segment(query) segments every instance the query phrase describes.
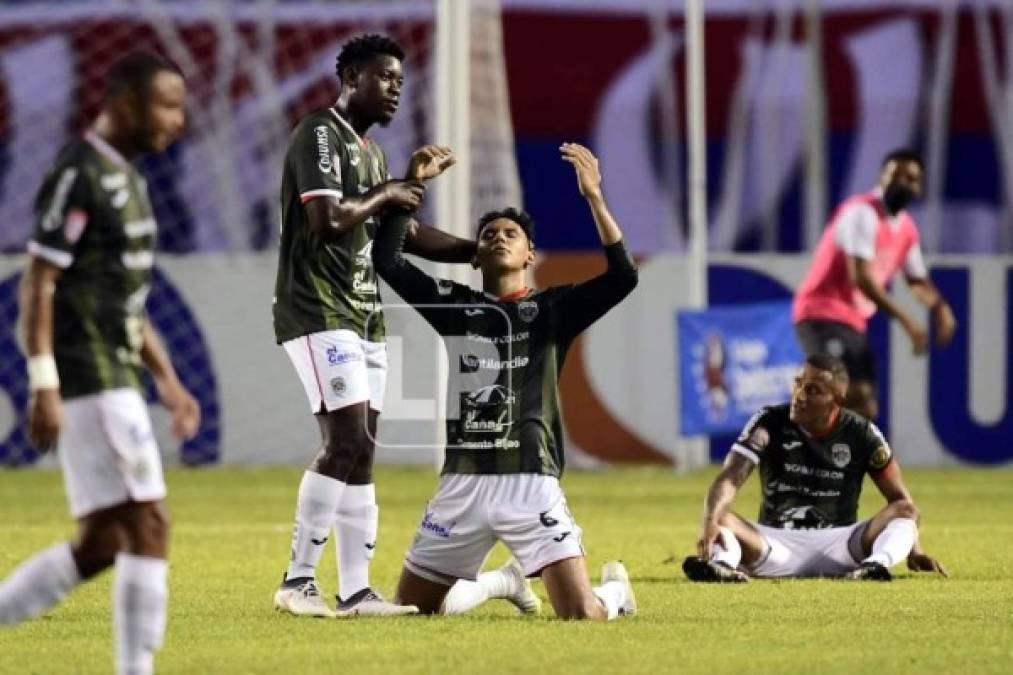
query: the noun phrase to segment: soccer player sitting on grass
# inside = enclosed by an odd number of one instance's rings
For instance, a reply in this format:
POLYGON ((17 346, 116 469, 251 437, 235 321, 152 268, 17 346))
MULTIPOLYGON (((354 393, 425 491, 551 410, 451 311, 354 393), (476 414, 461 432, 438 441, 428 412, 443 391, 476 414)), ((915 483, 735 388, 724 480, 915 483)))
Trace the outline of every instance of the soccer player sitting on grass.
POLYGON ((539 606, 524 577, 541 576, 557 616, 570 619, 610 619, 637 611, 626 568, 618 560, 604 564, 600 587, 590 587, 579 528, 571 515, 558 481, 564 467, 563 440, 557 382, 568 347, 576 336, 625 298, 637 284, 637 272, 623 245, 621 232, 603 200, 597 159, 582 145, 564 144, 561 157, 574 166, 580 192, 588 202, 602 242, 608 267, 603 274, 583 283, 536 291, 525 287, 525 270, 534 261, 533 224, 528 214, 513 208, 487 214, 479 222, 474 265, 482 270, 483 290, 429 277, 401 256, 409 221, 396 215, 386 219, 376 238, 373 253, 376 271, 435 328, 459 362, 461 381, 450 382, 449 407, 459 405, 460 416, 447 415, 447 446, 439 489, 429 504, 406 558, 397 593, 398 603, 417 606, 423 613, 461 614, 492 597, 507 598, 525 612, 537 612, 539 606), (497 541, 502 541, 518 560, 505 568, 479 575, 483 561, 497 541))
POLYGON ((849 384, 845 364, 834 356, 809 356, 795 378, 790 403, 764 408, 747 423, 708 492, 696 555, 684 559, 683 570, 691 580, 706 582, 747 582, 748 574, 758 577, 837 577, 891 581, 890 568, 906 558, 912 571, 937 571, 946 576, 943 565, 922 551, 918 543, 918 511, 903 481, 899 467, 886 440, 874 423, 842 407, 849 384), (762 483, 762 500, 758 524, 749 522, 730 511, 735 495, 758 464, 762 483), (856 523, 859 497, 866 472, 889 503, 870 519, 856 523))

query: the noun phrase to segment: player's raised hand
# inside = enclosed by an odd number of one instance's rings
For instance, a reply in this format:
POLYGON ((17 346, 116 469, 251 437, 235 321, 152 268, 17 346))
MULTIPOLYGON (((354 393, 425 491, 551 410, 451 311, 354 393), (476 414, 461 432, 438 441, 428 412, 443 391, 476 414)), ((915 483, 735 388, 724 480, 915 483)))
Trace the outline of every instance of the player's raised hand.
POLYGON ((924 553, 911 553, 907 559, 907 565, 909 570, 917 572, 937 572, 944 577, 949 576, 947 571, 941 562, 924 553))
POLYGON ((186 388, 177 380, 173 382, 156 383, 161 402, 171 414, 171 426, 173 434, 181 440, 190 440, 196 433, 200 424, 201 414, 199 404, 186 388))
POLYGON ((40 453, 45 453, 51 450, 56 446, 63 419, 62 403, 58 389, 40 389, 33 393, 28 412, 28 431, 31 442, 40 453))
POLYGON ((564 143, 560 148, 563 160, 572 164, 575 169, 580 193, 586 198, 601 195, 601 174, 599 169, 598 160, 588 148, 576 143, 564 143))
POLYGON ((416 150, 412 155, 406 177, 409 180, 427 180, 438 176, 456 163, 457 157, 448 146, 426 145, 416 150))
POLYGON ((387 181, 384 185, 387 200, 394 205, 413 211, 417 209, 421 204, 425 192, 425 188, 421 182, 417 180, 409 180, 393 180, 387 181))

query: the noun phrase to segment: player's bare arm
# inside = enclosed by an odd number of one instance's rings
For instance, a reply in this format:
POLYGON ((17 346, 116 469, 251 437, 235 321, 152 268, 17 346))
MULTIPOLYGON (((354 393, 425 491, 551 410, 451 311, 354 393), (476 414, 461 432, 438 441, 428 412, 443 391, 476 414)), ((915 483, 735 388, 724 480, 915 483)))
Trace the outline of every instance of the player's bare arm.
POLYGON ((697 552, 700 557, 705 559, 709 558, 711 548, 718 536, 722 520, 729 511, 739 490, 752 473, 755 467, 754 463, 740 453, 729 452, 722 468, 712 484, 705 499, 704 513, 697 542, 697 552))
POLYGON ((622 238, 622 232, 606 204, 601 187, 601 176, 598 160, 588 148, 576 143, 564 143, 560 148, 563 160, 574 166, 579 189, 581 194, 587 201, 592 213, 602 244, 606 246, 619 242, 622 238))
POLYGON ((414 212, 421 204, 425 190, 421 182, 395 179, 378 185, 363 195, 338 199, 329 197, 313 199, 304 205, 310 229, 319 236, 326 239, 340 235, 352 230, 369 218, 389 207, 399 207, 414 212))
MULTIPOLYGON (((903 502, 914 504, 913 499, 903 479, 899 464, 896 459, 892 459, 890 463, 881 471, 870 475, 873 481, 880 492, 889 504, 903 502)), ((913 571, 937 572, 945 577, 949 575, 942 563, 924 552, 921 548, 920 543, 916 540, 907 560, 908 568, 913 571)), ((920 522, 920 516, 915 509, 915 521, 920 522)))
POLYGON ((26 352, 29 362, 29 375, 31 394, 28 417, 28 432, 33 445, 41 452, 45 453, 55 447, 62 424, 62 406, 57 373, 53 355, 53 297, 57 281, 63 272, 60 268, 36 256, 30 256, 20 284, 20 309, 26 352))
POLYGON ((849 255, 849 272, 860 290, 881 310, 897 320, 908 334, 912 344, 912 350, 915 355, 920 355, 925 353, 928 341, 927 332, 917 321, 904 312, 872 275, 870 261, 849 255))
POLYGON ((908 284, 912 294, 921 304, 929 309, 931 319, 935 334, 936 345, 940 347, 946 346, 951 342, 957 327, 957 323, 951 308, 930 278, 908 278, 908 284))
POLYGON ((179 439, 188 439, 194 436, 200 424, 200 408, 196 400, 181 383, 161 340, 155 331, 150 321, 146 319, 142 329, 142 338, 141 357, 153 377, 160 400, 172 416, 172 431, 179 439))

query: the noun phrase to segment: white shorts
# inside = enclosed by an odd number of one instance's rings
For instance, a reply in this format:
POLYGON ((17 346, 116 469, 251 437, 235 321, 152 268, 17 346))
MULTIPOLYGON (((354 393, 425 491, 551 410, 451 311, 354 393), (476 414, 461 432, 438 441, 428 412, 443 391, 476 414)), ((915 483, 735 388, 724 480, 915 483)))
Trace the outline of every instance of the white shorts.
POLYGON ((386 343, 362 340, 354 331, 341 329, 310 334, 283 343, 284 348, 290 358, 304 388, 313 414, 320 413, 322 407, 328 412, 357 403, 368 401, 371 408, 378 412, 382 410, 388 362, 386 343))
POLYGON ((536 474, 477 475, 449 474, 441 477, 437 493, 427 505, 416 535, 405 559, 405 567, 417 575, 438 583, 452 584, 455 579, 475 579, 489 553, 497 541, 502 541, 518 560, 526 575, 533 576, 552 563, 565 559, 584 555, 581 530, 568 510, 565 497, 556 478, 536 474))
POLYGON ((765 538, 769 549, 760 561, 748 568, 751 574, 758 577, 839 577, 857 568, 864 557, 860 541, 869 521, 863 521, 850 526, 822 529, 796 530, 775 528, 757 524, 750 524, 765 538))
POLYGON ((64 419, 57 446, 57 452, 61 463, 70 511, 74 518, 80 518, 93 512, 130 501, 145 502, 163 500, 166 495, 161 459, 146 404, 139 392, 131 388, 120 388, 69 400, 63 403, 64 419))

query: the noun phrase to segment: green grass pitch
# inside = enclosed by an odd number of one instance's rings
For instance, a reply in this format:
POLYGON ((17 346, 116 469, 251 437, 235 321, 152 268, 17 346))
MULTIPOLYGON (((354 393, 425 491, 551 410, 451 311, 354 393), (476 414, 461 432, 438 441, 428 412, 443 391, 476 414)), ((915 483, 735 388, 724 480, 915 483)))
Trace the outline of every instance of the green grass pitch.
MULTIPOLYGON (((681 477, 660 469, 619 469, 598 473, 570 473, 563 481, 574 515, 582 526, 594 582, 604 559, 623 558, 631 571, 640 606, 639 616, 606 624, 566 623, 549 618, 520 618, 504 601, 493 601, 470 615, 458 617, 349 620, 298 619, 274 613, 270 598, 286 563, 299 469, 168 471, 174 526, 168 637, 157 663, 161 674, 503 673, 958 673, 1013 672, 1013 479, 1009 470, 908 470, 905 476, 923 513, 923 545, 950 567, 951 579, 913 575, 901 568, 894 584, 861 584, 827 580, 759 581, 736 587, 691 585, 676 562, 692 548, 703 496, 714 469, 681 477)), ((84 586, 43 619, 0 631, 0 674, 111 673, 110 575, 84 586)), ((0 576, 36 550, 72 533, 58 472, 0 470, 0 576)), ((381 468, 377 477, 382 529, 372 574, 375 586, 389 595, 394 588, 403 554, 437 478, 428 470, 381 468)), ((329 543, 318 574, 326 593, 337 587, 333 549, 329 543)), ((755 477, 739 500, 739 511, 752 518, 758 506, 755 477)), ((862 514, 872 514, 882 501, 867 484, 862 514)), ((489 562, 495 566, 507 557, 498 546, 489 562)))

